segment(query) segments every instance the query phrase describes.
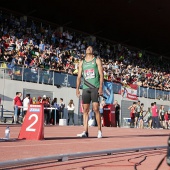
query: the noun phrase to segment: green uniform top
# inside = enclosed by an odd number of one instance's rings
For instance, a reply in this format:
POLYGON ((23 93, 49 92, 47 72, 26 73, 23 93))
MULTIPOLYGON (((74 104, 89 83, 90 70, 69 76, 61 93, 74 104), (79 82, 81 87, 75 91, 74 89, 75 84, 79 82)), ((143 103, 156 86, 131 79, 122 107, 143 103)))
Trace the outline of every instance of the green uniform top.
POLYGON ((152 116, 152 112, 149 112, 148 110, 148 117, 151 117, 152 116))
MULTIPOLYGON (((82 74, 84 79, 93 85, 97 88, 99 88, 100 84, 100 77, 97 64, 96 63, 96 58, 92 58, 94 59, 88 62, 84 60, 83 59, 82 68, 82 74)), ((83 89, 85 89, 90 88, 84 84, 83 85, 83 89)))

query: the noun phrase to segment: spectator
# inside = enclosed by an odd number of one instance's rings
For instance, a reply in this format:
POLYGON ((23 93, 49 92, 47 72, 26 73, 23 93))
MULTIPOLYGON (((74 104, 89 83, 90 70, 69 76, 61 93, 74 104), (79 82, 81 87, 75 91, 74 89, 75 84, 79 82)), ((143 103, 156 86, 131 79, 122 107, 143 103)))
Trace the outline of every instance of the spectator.
POLYGON ((134 102, 132 103, 134 104, 127 108, 130 110, 130 119, 131 117, 130 125, 131 129, 133 126, 134 128, 135 116, 136 111, 135 113, 136 107, 136 102, 134 102))
POLYGON ((62 120, 65 116, 64 113, 65 105, 63 101, 63 98, 60 98, 59 109, 59 116, 62 120))
POLYGON ((20 92, 16 92, 16 95, 14 99, 13 99, 14 113, 14 118, 12 122, 12 123, 16 123, 19 124, 19 117, 21 113, 22 102, 21 99, 22 93, 20 92))
POLYGON ((166 111, 164 115, 164 127, 165 129, 169 129, 170 121, 168 111, 166 111))
POLYGON ((30 94, 26 94, 26 96, 23 101, 23 122, 24 120, 28 109, 28 105, 30 104, 30 94))
POLYGON ((68 113, 68 122, 67 122, 69 126, 69 124, 71 118, 74 126, 74 114, 75 106, 72 99, 71 101, 70 99, 70 101, 67 107, 68 113))
POLYGON ((158 108, 157 110, 156 102, 152 103, 151 102, 152 116, 152 125, 154 129, 157 128, 158 130, 159 126, 158 113, 158 108))
POLYGON ((141 103, 139 117, 139 128, 142 129, 144 128, 144 123, 143 118, 146 116, 142 114, 147 111, 144 111, 144 105, 145 104, 141 103))
POLYGON ((51 110, 47 109, 50 107, 49 99, 45 96, 47 95, 43 95, 42 102, 42 103, 44 106, 44 125, 47 125, 49 123, 50 115, 49 111, 51 110))
POLYGON ((165 110, 163 105, 161 105, 159 111, 159 118, 161 126, 164 127, 164 118, 165 110))
POLYGON ((141 112, 141 110, 140 101, 138 101, 136 106, 135 115, 135 128, 139 127, 138 126, 138 122, 139 116, 141 112))
POLYGON ((151 109, 152 108, 148 107, 148 111, 146 113, 144 117, 147 115, 148 119, 147 117, 148 127, 150 129, 152 129, 152 114, 151 109))
POLYGON ((39 49, 40 53, 44 51, 45 50, 45 46, 42 41, 41 41, 39 45, 39 49))
POLYGON ((115 108, 115 112, 116 122, 116 126, 119 127, 120 127, 120 105, 119 105, 117 100, 114 101, 115 108))
POLYGON ((57 104, 57 98, 54 98, 53 101, 52 101, 51 106, 55 108, 55 110, 53 109, 51 114, 51 120, 50 120, 51 124, 53 124, 54 125, 54 123, 56 121, 57 123, 59 123, 59 105, 57 104), (56 112, 56 120, 55 120, 55 112, 56 112), (55 120, 55 121, 54 120, 55 120))
POLYGON ((36 104, 41 104, 42 102, 42 98, 43 97, 39 96, 38 97, 36 104))

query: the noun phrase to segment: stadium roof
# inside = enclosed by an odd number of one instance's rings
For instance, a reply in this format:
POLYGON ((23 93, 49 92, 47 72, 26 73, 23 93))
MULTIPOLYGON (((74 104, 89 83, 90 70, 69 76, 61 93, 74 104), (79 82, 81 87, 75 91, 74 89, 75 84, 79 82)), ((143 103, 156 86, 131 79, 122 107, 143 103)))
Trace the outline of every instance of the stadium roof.
POLYGON ((62 25, 94 35, 139 48, 145 50, 167 56, 170 56, 170 24, 169 19, 170 15, 169 8, 169 1, 167 0, 159 1, 161 0, 93 0, 49 0, 45 1, 41 0, 31 0, 27 1, 9 0, 1 0, 1 7, 17 11, 26 15, 32 16, 57 23, 57 24, 62 25))

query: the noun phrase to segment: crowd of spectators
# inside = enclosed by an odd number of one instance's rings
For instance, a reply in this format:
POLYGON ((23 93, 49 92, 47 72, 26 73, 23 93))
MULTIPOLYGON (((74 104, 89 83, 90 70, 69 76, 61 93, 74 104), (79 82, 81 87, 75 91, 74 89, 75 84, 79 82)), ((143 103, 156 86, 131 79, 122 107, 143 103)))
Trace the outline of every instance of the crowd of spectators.
POLYGON ((146 87, 169 91, 170 89, 170 70, 169 63, 165 58, 152 55, 142 50, 134 50, 124 46, 124 45, 107 42, 97 38, 66 30, 60 27, 56 28, 53 28, 49 25, 28 20, 23 17, 17 17, 11 14, 3 13, 1 10, 0 17, 0 61, 8 63, 7 67, 11 69, 15 68, 16 65, 27 68, 31 68, 35 70, 40 69, 64 72, 76 75, 78 71, 78 63, 84 58, 86 47, 90 45, 93 46, 95 56, 100 56, 103 64, 104 76, 105 80, 123 83, 124 84, 136 84, 143 87, 146 87))

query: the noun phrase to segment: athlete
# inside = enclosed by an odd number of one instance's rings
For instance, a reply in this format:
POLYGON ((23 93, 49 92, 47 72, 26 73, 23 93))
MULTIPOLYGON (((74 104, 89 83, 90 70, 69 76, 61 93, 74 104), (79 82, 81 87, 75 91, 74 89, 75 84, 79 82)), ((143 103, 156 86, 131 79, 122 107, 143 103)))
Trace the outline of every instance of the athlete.
POLYGON ((139 127, 138 126, 138 121, 141 110, 140 102, 139 100, 136 106, 135 115, 135 120, 134 125, 135 123, 135 128, 139 127))
POLYGON ((83 76, 84 80, 82 96, 83 104, 83 113, 84 129, 83 133, 77 135, 77 136, 82 137, 88 137, 88 115, 91 101, 92 103, 94 113, 95 112, 98 128, 98 133, 97 137, 100 138, 102 138, 101 124, 101 116, 99 112, 99 96, 102 95, 103 95, 103 71, 102 64, 100 58, 95 58, 93 54, 93 49, 90 45, 86 50, 86 55, 84 59, 79 64, 79 68, 78 72, 77 81, 76 94, 78 98, 80 95, 80 91, 79 89, 81 81, 81 77, 83 76), (90 87, 89 85, 90 83, 90 87))

